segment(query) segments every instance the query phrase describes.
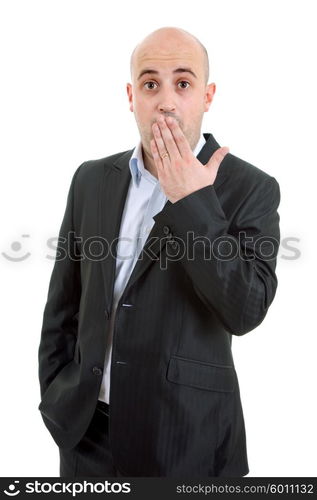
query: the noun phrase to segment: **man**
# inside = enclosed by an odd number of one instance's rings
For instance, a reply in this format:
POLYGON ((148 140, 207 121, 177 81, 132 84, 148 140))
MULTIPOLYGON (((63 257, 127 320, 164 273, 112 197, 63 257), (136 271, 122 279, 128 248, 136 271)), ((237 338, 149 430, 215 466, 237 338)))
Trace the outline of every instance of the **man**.
POLYGON ((59 236, 58 249, 45 307, 39 352, 39 375, 42 399, 39 406, 43 419, 60 450, 60 476, 157 476, 174 477, 243 476, 249 473, 244 422, 238 382, 231 351, 232 335, 244 335, 262 322, 274 297, 277 285, 275 271, 279 237, 279 186, 274 178, 221 148, 211 134, 201 134, 202 115, 209 109, 216 87, 214 83, 208 84, 208 57, 205 48, 190 34, 177 28, 162 28, 152 33, 137 46, 131 57, 132 84, 127 85, 130 109, 134 114, 140 134, 140 144, 134 149, 80 164, 73 177, 59 236))

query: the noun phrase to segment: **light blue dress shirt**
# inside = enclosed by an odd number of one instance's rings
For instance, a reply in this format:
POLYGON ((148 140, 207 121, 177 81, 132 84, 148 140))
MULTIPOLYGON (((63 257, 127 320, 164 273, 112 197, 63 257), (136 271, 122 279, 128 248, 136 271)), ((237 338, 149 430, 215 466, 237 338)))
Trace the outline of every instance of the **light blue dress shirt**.
MULTIPOLYGON (((112 311, 110 321, 110 328, 105 358, 103 376, 102 382, 99 395, 99 399, 109 404, 110 392, 110 375, 113 331, 115 314, 118 303, 128 281, 139 255, 150 232, 154 224, 154 216, 162 210, 167 200, 167 197, 161 188, 160 183, 157 178, 150 173, 144 166, 142 151, 142 145, 141 141, 134 150, 129 162, 129 166, 131 173, 131 179, 122 216, 117 249, 116 268, 112 311)), ((202 133, 194 151, 194 155, 197 156, 204 145, 206 141, 202 133)))

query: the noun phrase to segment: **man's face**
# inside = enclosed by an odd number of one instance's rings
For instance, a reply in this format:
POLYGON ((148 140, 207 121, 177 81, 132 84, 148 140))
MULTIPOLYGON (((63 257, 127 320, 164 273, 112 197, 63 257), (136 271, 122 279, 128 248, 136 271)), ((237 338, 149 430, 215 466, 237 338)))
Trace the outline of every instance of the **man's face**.
POLYGON ((149 141, 153 138, 152 125, 160 115, 173 116, 178 122, 193 151, 200 137, 203 114, 209 109, 215 89, 215 84, 206 85, 205 76, 204 55, 200 46, 191 40, 186 39, 179 39, 170 37, 160 42, 156 40, 144 44, 137 48, 133 61, 132 84, 127 84, 127 90, 130 106, 130 110, 134 112, 142 143, 143 148, 148 156, 152 156, 149 141))

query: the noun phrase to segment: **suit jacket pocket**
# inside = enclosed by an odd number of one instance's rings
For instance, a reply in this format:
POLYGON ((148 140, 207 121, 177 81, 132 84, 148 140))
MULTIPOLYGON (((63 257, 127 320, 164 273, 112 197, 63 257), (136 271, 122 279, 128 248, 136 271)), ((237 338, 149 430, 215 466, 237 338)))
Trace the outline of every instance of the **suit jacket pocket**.
POLYGON ((235 382, 235 370, 233 366, 227 365, 222 365, 193 360, 175 356, 172 356, 169 362, 167 372, 167 379, 171 382, 192 387, 211 391, 230 392, 234 392, 235 382))

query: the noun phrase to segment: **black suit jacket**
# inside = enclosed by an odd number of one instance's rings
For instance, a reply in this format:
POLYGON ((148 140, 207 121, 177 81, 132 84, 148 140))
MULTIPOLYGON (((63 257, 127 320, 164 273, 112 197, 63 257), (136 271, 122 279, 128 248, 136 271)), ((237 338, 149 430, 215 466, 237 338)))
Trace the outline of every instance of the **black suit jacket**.
MULTIPOLYGON (((116 315, 112 357, 110 399, 110 441, 116 466, 125 476, 240 476, 248 473, 245 429, 237 376, 231 350, 232 335, 242 335, 252 330, 262 322, 274 297, 277 285, 275 270, 279 238, 279 187, 276 179, 229 153, 221 164, 214 185, 205 187, 174 203, 168 201, 161 212, 154 217, 155 223, 119 302, 116 315)), ((72 179, 59 236, 58 247, 44 312, 39 350, 40 410, 45 423, 59 447, 69 449, 77 444, 87 429, 94 413, 101 385, 115 276, 115 245, 130 178, 129 161, 132 149, 106 158, 86 162, 79 166, 72 179)), ((197 157, 204 165, 219 145, 211 134, 204 134, 206 143, 197 157)))

